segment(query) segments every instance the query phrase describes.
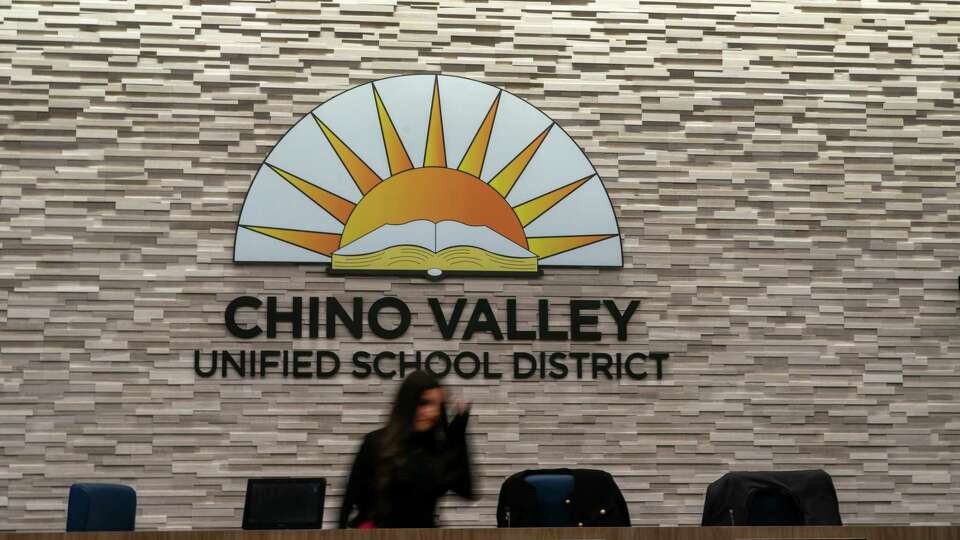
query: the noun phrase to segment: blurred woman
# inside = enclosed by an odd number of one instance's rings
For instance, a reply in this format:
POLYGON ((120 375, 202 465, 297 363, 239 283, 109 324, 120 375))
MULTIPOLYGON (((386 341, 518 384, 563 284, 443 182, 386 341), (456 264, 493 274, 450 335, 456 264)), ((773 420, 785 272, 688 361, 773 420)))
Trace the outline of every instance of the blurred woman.
POLYGON ((398 392, 386 426, 366 435, 354 460, 343 499, 339 520, 339 527, 375 528, 436 528, 435 512, 438 499, 449 491, 466 498, 473 498, 469 451, 465 436, 469 410, 458 405, 454 419, 448 423, 446 412, 447 397, 436 378, 424 371, 415 371, 405 378, 398 392))

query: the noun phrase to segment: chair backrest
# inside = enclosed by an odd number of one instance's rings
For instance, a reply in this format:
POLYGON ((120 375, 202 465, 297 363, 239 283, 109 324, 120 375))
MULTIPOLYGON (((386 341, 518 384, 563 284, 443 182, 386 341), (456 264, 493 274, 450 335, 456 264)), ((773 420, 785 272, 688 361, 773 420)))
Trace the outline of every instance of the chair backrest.
POLYGON ((776 471, 730 472, 710 484, 707 489, 701 525, 792 526, 809 525, 838 526, 842 524, 837 495, 830 475, 822 470, 799 470, 795 471, 776 471))
POLYGON ((94 483, 78 483, 72 485, 69 492, 66 528, 66 532, 103 531, 134 531, 136 512, 136 491, 127 485, 94 483))
POLYGON ((524 481, 533 486, 536 492, 537 510, 539 517, 539 527, 569 527, 575 525, 574 520, 569 509, 569 499, 574 487, 574 477, 570 474, 533 474, 525 477, 524 481))
POLYGON ((576 468, 557 468, 553 469, 530 469, 515 473, 505 479, 501 486, 497 502, 497 527, 630 527, 629 510, 622 493, 611 474, 603 470, 576 468))
POLYGON ((765 489, 756 491, 748 498, 746 525, 751 526, 800 526, 805 524, 803 513, 793 496, 788 493, 778 490, 765 489))

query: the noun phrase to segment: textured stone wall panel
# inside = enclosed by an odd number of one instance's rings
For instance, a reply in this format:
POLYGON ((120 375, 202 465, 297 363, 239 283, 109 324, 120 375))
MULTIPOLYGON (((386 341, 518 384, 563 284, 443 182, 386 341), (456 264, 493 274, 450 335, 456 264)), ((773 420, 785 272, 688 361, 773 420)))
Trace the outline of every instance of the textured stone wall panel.
POLYGON ((138 528, 239 527, 246 477, 261 475, 322 475, 331 480, 327 519, 334 520, 345 473, 360 436, 382 421, 396 384, 371 380, 196 379, 191 350, 255 348, 483 349, 495 352, 502 371, 511 350, 594 349, 547 343, 443 342, 431 326, 424 296, 519 298, 528 319, 538 298, 607 297, 642 301, 629 344, 617 344, 604 326, 609 350, 664 350, 672 353, 664 381, 450 381, 456 393, 474 402, 473 439, 481 499, 468 505, 451 499, 442 512, 446 525, 492 526, 500 480, 523 467, 568 465, 605 468, 617 476, 636 524, 697 524, 706 485, 730 469, 826 468, 835 478, 846 523, 960 523, 960 374, 960 318, 957 311, 960 244, 959 6, 949 2, 755 1, 333 4, 325 2, 62 2, 5 0, 0 7, 0 400, 0 529, 57 529, 63 527, 68 485, 80 481, 115 481, 135 485, 139 496, 138 528), (278 138, 312 107, 348 87, 395 74, 439 72, 466 76, 513 91, 550 115, 582 146, 602 175, 619 219, 625 251, 624 270, 552 269, 534 280, 338 278, 315 266, 232 265, 234 224, 255 169, 278 138), (399 342, 283 339, 243 343, 226 335, 222 308, 236 295, 400 296, 414 305, 416 326, 399 342))

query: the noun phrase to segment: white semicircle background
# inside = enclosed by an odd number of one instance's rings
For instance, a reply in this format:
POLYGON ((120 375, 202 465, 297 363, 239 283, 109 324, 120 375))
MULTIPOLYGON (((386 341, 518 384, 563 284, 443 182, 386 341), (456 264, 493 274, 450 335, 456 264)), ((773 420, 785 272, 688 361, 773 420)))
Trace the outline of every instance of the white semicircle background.
POLYGON ((622 248, 615 214, 599 175, 579 146, 544 113, 520 98, 485 83, 459 77, 439 75, 403 75, 360 85, 331 98, 296 123, 275 145, 253 179, 242 208, 235 238, 234 261, 244 262, 330 263, 328 256, 249 230, 250 226, 338 234, 344 229, 340 221, 291 185, 269 166, 277 167, 347 201, 357 203, 363 195, 317 123, 318 118, 381 179, 388 179, 390 172, 374 96, 374 84, 414 167, 422 167, 435 80, 439 90, 447 168, 457 168, 498 93, 500 101, 479 179, 489 182, 547 127, 549 132, 505 198, 514 207, 581 179, 590 179, 523 228, 528 238, 567 236, 613 235, 604 240, 539 259, 539 266, 622 267, 622 248))

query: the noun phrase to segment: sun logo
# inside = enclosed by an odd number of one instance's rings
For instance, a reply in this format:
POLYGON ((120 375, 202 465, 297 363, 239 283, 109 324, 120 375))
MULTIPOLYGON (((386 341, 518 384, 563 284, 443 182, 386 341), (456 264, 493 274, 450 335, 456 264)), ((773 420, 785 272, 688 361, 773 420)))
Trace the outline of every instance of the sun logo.
POLYGON ((234 261, 328 263, 334 272, 360 273, 377 272, 426 274, 434 278, 451 273, 537 273, 547 266, 622 267, 622 253, 618 228, 610 200, 594 167, 573 140, 541 111, 511 94, 472 80, 447 76, 410 75, 390 78, 352 88, 322 104, 292 127, 270 152, 251 184, 241 211, 234 250, 234 261))

